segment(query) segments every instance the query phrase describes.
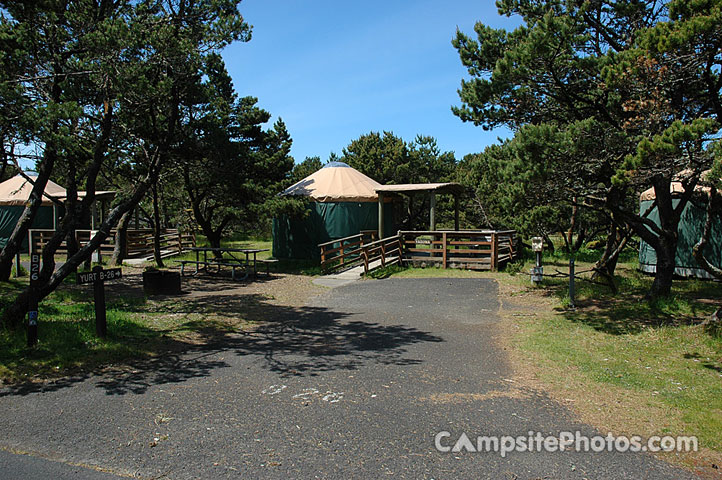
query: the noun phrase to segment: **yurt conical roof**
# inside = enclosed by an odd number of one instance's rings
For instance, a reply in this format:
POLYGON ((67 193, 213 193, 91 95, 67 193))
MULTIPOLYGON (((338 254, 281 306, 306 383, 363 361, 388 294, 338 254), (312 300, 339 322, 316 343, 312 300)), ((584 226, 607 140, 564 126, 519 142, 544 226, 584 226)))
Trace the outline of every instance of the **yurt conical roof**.
MULTIPOLYGON (((685 191, 684 187, 681 181, 677 179, 690 171, 685 170, 674 176, 673 180, 670 184, 670 193, 673 197, 677 197, 684 193, 685 191)), ((652 187, 640 193, 640 201, 648 201, 656 199, 656 193, 654 187, 652 187)), ((697 185, 695 188, 695 192, 702 192, 706 194, 710 191, 710 187, 702 185, 697 185)), ((702 172, 701 177, 705 178, 712 170, 707 170, 702 172)))
MULTIPOLYGON (((19 174, 1 183, 0 184, 0 205, 22 206, 28 202, 33 186, 26 178, 19 174)), ((48 180, 43 194, 42 205, 52 205, 53 203, 49 196, 63 200, 66 196, 66 190, 61 186, 49 180, 48 180)), ((31 173, 26 174, 31 178, 37 176, 37 174, 31 173)))
POLYGON ((374 202, 378 200, 378 195, 375 190, 382 185, 343 162, 331 162, 316 172, 284 190, 281 195, 291 195, 308 197, 315 202, 374 202))

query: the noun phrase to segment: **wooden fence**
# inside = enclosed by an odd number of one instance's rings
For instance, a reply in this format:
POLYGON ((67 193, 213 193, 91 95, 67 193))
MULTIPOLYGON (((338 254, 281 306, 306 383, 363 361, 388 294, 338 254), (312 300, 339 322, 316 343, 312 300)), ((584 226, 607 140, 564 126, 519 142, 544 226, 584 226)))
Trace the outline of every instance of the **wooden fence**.
POLYGON ((377 240, 367 240, 371 235, 367 232, 321 244, 321 264, 323 272, 328 272, 342 268, 348 268, 363 264, 365 273, 395 263, 419 266, 437 266, 443 268, 453 268, 483 270, 497 270, 504 264, 515 259, 518 254, 518 237, 516 231, 471 230, 451 231, 401 231, 395 236, 377 240))
POLYGON ((404 247, 403 262, 416 266, 434 265, 443 268, 454 268, 484 270, 497 270, 503 264, 516 258, 518 241, 516 231, 470 231, 399 231, 404 247))
POLYGON ((323 272, 328 272, 360 265, 363 260, 361 256, 362 247, 366 244, 373 242, 377 237, 377 231, 361 231, 359 234, 338 239, 323 243, 318 245, 321 251, 321 268, 323 272))
POLYGON ((364 275, 375 269, 385 267, 389 265, 398 264, 402 263, 403 251, 403 244, 401 235, 398 235, 374 241, 361 247, 361 255, 363 260, 364 270, 364 275))
MULTIPOLYGON (((153 229, 127 229, 125 258, 139 258, 148 257, 153 254, 153 229)), ((165 229, 161 235, 161 252, 164 257, 181 253, 189 248, 194 247, 196 242, 194 233, 185 233, 175 229, 165 229)), ((30 229, 29 234, 29 252, 41 251, 56 231, 50 229, 30 229)), ((100 256, 109 256, 113 253, 117 230, 111 230, 110 234, 99 247, 100 256)), ((76 230, 75 234, 77 245, 81 247, 87 244, 92 237, 93 231, 89 230, 76 230)), ((57 253, 67 253, 67 246, 64 241, 57 253)))

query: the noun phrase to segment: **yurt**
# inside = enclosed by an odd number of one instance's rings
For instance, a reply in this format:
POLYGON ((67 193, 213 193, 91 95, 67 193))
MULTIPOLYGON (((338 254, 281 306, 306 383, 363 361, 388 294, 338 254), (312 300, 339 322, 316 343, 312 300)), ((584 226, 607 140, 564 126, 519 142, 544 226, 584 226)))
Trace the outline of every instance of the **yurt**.
MULTIPOLYGON (((711 278, 708 272, 701 268, 695 259, 693 253, 693 247, 699 240, 703 230, 706 217, 707 187, 697 186, 697 191, 683 211, 678 228, 678 242, 675 260, 675 274, 685 277, 711 278)), ((716 266, 722 268, 722 222, 719 215, 713 219, 712 231, 705 253, 707 259, 716 266)), ((639 259, 640 269, 645 272, 652 273, 656 272, 657 259, 655 250, 648 244, 640 240, 639 259)), ((653 204, 656 198, 654 189, 650 188, 640 195, 640 214, 645 213, 653 204)), ((673 195, 673 207, 680 203, 678 197, 684 190, 680 182, 672 182, 670 190, 673 195)), ((658 211, 656 205, 647 217, 659 225, 660 223, 658 211)))
MULTIPOLYGON (((361 230, 378 230, 378 196, 374 189, 382 186, 377 182, 342 162, 330 162, 316 172, 286 189, 279 195, 301 197, 308 200, 307 215, 297 217, 283 216, 273 219, 273 256, 277 258, 312 259, 319 258, 320 254, 319 244, 332 240, 358 234, 361 230)), ((386 203, 384 213, 384 232, 393 232, 392 203, 386 203)))
MULTIPOLYGON (((4 248, 27 204, 33 185, 19 174, 0 184, 0 248, 4 248)), ((30 228, 35 229, 54 229, 65 210, 51 201, 51 197, 60 199, 64 199, 66 195, 66 190, 52 181, 48 181, 44 193, 41 206, 38 211, 30 228)), ((31 172, 25 174, 32 178, 38 174, 31 172)))

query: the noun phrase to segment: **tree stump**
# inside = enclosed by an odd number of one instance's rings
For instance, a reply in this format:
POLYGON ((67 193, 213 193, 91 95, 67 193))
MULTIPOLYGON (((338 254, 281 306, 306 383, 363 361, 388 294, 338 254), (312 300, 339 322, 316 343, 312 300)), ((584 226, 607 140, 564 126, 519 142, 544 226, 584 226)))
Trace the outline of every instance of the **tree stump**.
POLYGON ((181 293, 181 277, 179 272, 164 271, 158 270, 151 270, 143 272, 143 289, 145 294, 149 296, 156 295, 177 295, 181 293))

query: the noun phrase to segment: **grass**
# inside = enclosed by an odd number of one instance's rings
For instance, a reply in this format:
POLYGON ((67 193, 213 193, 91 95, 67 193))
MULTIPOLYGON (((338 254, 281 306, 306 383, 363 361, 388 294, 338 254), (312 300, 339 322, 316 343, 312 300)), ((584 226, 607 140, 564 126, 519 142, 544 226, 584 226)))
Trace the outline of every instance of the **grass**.
MULTIPOLYGON (((107 305, 108 336, 104 339, 96 338, 94 307, 85 290, 62 287, 41 302, 39 310, 40 325, 39 342, 35 348, 27 348, 24 328, 17 331, 0 330, 0 379, 11 383, 29 379, 50 378, 66 375, 78 370, 88 371, 94 368, 132 359, 148 358, 177 347, 181 347, 195 334, 204 329, 213 328, 220 332, 231 328, 229 321, 220 321, 211 316, 202 316, 197 314, 169 315, 159 306, 143 297, 135 298, 109 298, 107 305)), ((0 284, 0 302, 6 304, 25 284, 20 281, 0 284)))
MULTIPOLYGON (((709 333, 700 323, 722 303, 722 288, 718 282, 695 280, 675 280, 671 296, 651 303, 644 300, 653 278, 637 271, 634 253, 628 254, 618 266, 616 279, 620 292, 614 296, 609 287, 582 280, 576 282, 576 310, 568 310, 568 278, 549 276, 568 272, 568 257, 558 253, 544 258, 545 279, 540 287, 531 286, 528 272, 533 263, 528 258, 523 265, 512 268, 518 275, 501 273, 391 267, 379 273, 379 277, 492 277, 502 285, 503 301, 511 305, 503 314, 506 318, 507 337, 518 372, 533 372, 534 384, 549 391, 560 401, 570 404, 583 420, 596 426, 603 432, 611 431, 617 434, 662 435, 697 435, 704 452, 697 456, 692 455, 679 459, 689 466, 707 471, 722 459, 722 358, 722 338, 709 333)), ((589 270, 596 257, 588 252, 577 256, 577 271, 589 270)))
MULTIPOLYGON (((722 438, 718 435, 722 428, 722 375, 721 342, 707 335, 700 326, 668 326, 644 328, 633 334, 605 333, 571 315, 565 316, 552 316, 541 321, 529 322, 522 328, 519 343, 521 348, 543 363, 545 381, 555 383, 555 379, 567 379, 567 375, 558 376, 560 368, 574 367, 576 379, 573 383, 581 394, 600 389, 611 394, 605 403, 613 406, 617 400, 611 392, 620 391, 628 393, 640 403, 624 406, 630 410, 624 416, 636 410, 639 417, 625 428, 643 428, 652 419, 652 428, 645 428, 645 435, 686 434, 698 435, 701 446, 717 451, 722 451, 722 438), (673 415, 655 419, 648 418, 647 406, 674 411, 673 415)), ((600 406, 598 397, 593 394, 591 408, 600 406)), ((566 385, 556 384, 556 388, 565 389, 566 385)))
MULTIPOLYGON (((314 260, 304 260, 280 259, 278 262, 271 264, 269 268, 271 272, 314 276, 322 274, 319 262, 314 260)), ((249 238, 244 236, 236 236, 229 239, 223 240, 221 244, 225 248, 263 249, 268 251, 260 252, 256 255, 258 259, 267 259, 272 258, 272 241, 268 239, 249 238)), ((196 252, 184 252, 184 253, 164 260, 167 266, 179 265, 175 261, 184 260, 196 260, 196 252)), ((202 247, 209 245, 205 237, 199 235, 197 238, 197 246, 202 247)), ((155 262, 149 262, 148 265, 155 265, 155 262)))

